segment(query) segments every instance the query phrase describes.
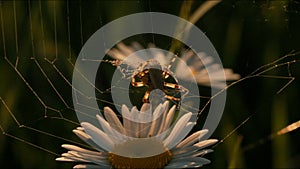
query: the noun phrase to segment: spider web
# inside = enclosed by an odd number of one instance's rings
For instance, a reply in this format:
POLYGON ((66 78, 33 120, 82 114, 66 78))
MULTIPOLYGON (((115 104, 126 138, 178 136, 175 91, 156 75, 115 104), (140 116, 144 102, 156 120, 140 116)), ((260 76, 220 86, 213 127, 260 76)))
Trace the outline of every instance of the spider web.
MULTIPOLYGON (((72 103, 72 74, 77 56, 84 43, 94 32, 107 23, 117 18, 134 12, 159 11, 178 15, 181 8, 185 14, 197 9, 201 2, 195 2, 188 8, 190 2, 181 3, 177 2, 170 6, 167 2, 157 3, 152 2, 128 1, 123 10, 118 8, 126 3, 122 1, 113 3, 106 1, 93 5, 79 1, 74 2, 14 1, 0 1, 1 33, 1 60, 0 64, 1 74, 0 100, 1 100, 0 128, 3 133, 0 138, 1 167, 44 168, 71 168, 72 164, 61 163, 54 160, 64 150, 59 147, 64 143, 71 143, 87 147, 70 131, 79 125, 72 103)), ((254 167, 250 160, 256 161, 266 167, 282 166, 297 167, 297 160, 300 155, 298 149, 280 152, 272 156, 272 151, 280 151, 279 147, 283 145, 292 148, 296 145, 295 138, 299 138, 299 132, 289 133, 298 127, 299 114, 296 107, 299 94, 296 87, 299 82, 294 78, 299 76, 299 46, 297 46, 299 37, 299 12, 300 4, 296 1, 280 1, 272 2, 248 1, 223 2, 209 12, 196 25, 202 29, 212 41, 219 52, 224 65, 238 71, 243 78, 230 84, 220 92, 227 90, 227 105, 221 122, 213 137, 221 140, 220 144, 215 146, 215 151, 211 156, 212 163, 209 167, 254 167), (290 162, 283 164, 274 162, 279 157, 290 157, 290 162), (266 152, 268 157, 263 161, 255 156, 266 152), (225 152, 228 156, 227 161, 222 161, 225 152), (253 35, 266 35, 265 39, 253 35), (273 147, 268 144, 271 139, 273 147), (230 20, 224 17, 230 15, 230 20), (272 105, 270 109, 267 104, 272 105), (219 29, 224 26, 224 30, 219 29), (242 153, 242 158, 238 157, 242 153)), ((158 47, 169 49, 172 42, 160 41, 159 37, 151 35, 141 39, 145 46, 149 42, 154 42, 158 47)), ((204 112, 217 95, 204 97, 205 103, 199 113, 204 112)), ((108 67, 110 71, 114 71, 114 66, 108 62, 103 61, 104 67, 108 67)), ((114 104, 106 99, 98 100, 106 104, 114 104)), ((99 88, 100 92, 110 88, 99 88)), ((208 88, 199 88, 204 91, 208 88)))

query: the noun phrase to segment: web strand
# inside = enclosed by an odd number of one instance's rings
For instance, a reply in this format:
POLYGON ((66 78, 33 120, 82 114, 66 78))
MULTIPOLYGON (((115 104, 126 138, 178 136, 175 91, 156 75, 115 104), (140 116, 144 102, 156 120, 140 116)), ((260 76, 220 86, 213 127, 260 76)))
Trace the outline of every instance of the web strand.
MULTIPOLYGON (((17 24, 17 20, 16 11, 16 7, 15 0, 13 2, 14 19, 14 25, 15 39, 16 52, 17 58, 19 55, 19 50, 18 43, 18 39, 17 24)), ((17 61, 16 63, 16 68, 17 66, 17 61)))
MULTIPOLYGON (((71 96, 65 96, 56 83, 64 83, 68 89, 74 91, 87 99, 95 99, 100 102, 115 106, 121 107, 121 105, 116 105, 112 102, 104 99, 92 98, 72 86, 71 79, 68 78, 70 72, 65 71, 65 66, 72 70, 79 72, 84 80, 92 86, 95 90, 101 94, 109 94, 111 88, 118 87, 113 84, 109 89, 101 90, 88 81, 87 77, 75 68, 75 62, 72 61, 73 56, 73 48, 71 40, 71 29, 74 27, 79 27, 80 44, 83 46, 84 40, 84 23, 82 2, 79 3, 79 25, 72 24, 71 19, 78 20, 78 18, 73 18, 71 14, 71 6, 68 0, 64 9, 66 17, 66 35, 67 39, 66 48, 67 53, 65 57, 60 55, 59 47, 60 45, 58 32, 62 31, 59 27, 58 12, 60 9, 57 2, 53 2, 53 9, 47 18, 47 11, 44 11, 43 5, 43 1, 38 1, 38 6, 39 20, 37 21, 35 19, 33 5, 35 1, 27 1, 28 17, 29 37, 28 42, 31 49, 31 54, 26 54, 22 53, 21 43, 23 43, 20 29, 18 29, 21 19, 19 18, 20 14, 17 8, 18 4, 14 0, 12 4, 14 41, 15 56, 11 58, 10 45, 8 41, 7 28, 5 25, 7 19, 3 15, 3 1, 0 2, 0 11, 3 58, 4 62, 2 63, 13 71, 22 83, 30 92, 30 96, 34 104, 40 104, 45 111, 40 112, 37 121, 30 121, 23 123, 19 113, 12 106, 11 108, 3 94, 0 95, 1 104, 6 113, 12 120, 15 126, 8 129, 0 122, 0 129, 3 135, 48 153, 55 156, 59 156, 57 152, 53 152, 44 146, 35 144, 22 138, 20 135, 14 135, 15 131, 23 129, 35 132, 40 135, 45 135, 58 140, 91 148, 79 142, 56 135, 39 128, 32 127, 29 125, 48 119, 63 121, 65 125, 80 125, 77 121, 68 117, 67 110, 74 114, 76 113, 74 109, 69 102, 71 96), (24 60, 32 66, 37 68, 42 75, 39 79, 44 79, 52 92, 48 95, 54 95, 58 97, 57 101, 62 105, 56 105, 47 101, 39 92, 39 91, 22 68, 24 60), (49 38, 46 38, 49 25, 53 28, 54 38, 53 37, 55 58, 50 60, 47 53, 47 49, 49 38), (42 54, 38 53, 39 49, 36 41, 38 41, 37 34, 34 29, 35 22, 39 22, 41 25, 40 29, 41 33, 42 54), (47 21, 49 18, 54 20, 47 26, 47 21), (57 74, 55 81, 50 76, 54 74, 57 74), (56 112, 57 116, 51 116, 51 111, 56 112), (66 64, 63 62, 66 57, 66 64), (29 55, 29 59, 25 57, 29 55)), ((186 97, 200 97, 205 100, 205 105, 199 110, 199 117, 209 106, 212 100, 225 91, 249 79, 257 78, 278 79, 287 82, 279 88, 276 94, 280 94, 295 82, 295 78, 291 69, 291 65, 297 65, 300 61, 293 58, 300 56, 300 52, 292 52, 284 56, 253 71, 253 72, 237 81, 233 82, 213 96, 198 96, 192 94, 186 97), (270 75, 270 71, 285 68, 287 68, 287 76, 270 75), (286 59, 289 61, 284 61, 286 59)), ((244 148, 244 152, 258 146, 281 135, 287 134, 298 129, 300 125, 300 121, 297 121, 262 139, 258 140, 258 143, 252 144, 244 148)), ((248 121, 254 114, 252 114, 237 126, 227 135, 222 139, 218 145, 224 142, 248 122, 248 121)), ((100 62, 114 66, 112 60, 87 60, 93 62, 100 62)), ((88 107, 86 108, 98 110, 98 107, 88 107)), ((87 106, 77 101, 76 104, 87 106)), ((187 105, 183 105, 190 109, 194 108, 187 105)), ((149 0, 149 9, 152 11, 150 2, 149 0)), ((154 36, 152 36, 153 43, 155 41, 154 36)), ((101 25, 103 21, 100 15, 101 25)), ((104 48, 107 42, 103 42, 104 48)), ((122 91, 129 91, 127 88, 122 91)), ((84 114, 86 112, 76 112, 84 114)), ((103 37, 106 35, 102 32, 103 37)), ((26 112, 19 112, 22 114, 26 112)))
POLYGON ((3 14, 2 3, 3 3, 1 0, 0 4, 1 16, 1 21, 2 35, 2 40, 3 46, 4 56, 5 60, 7 57, 6 46, 5 33, 3 19, 3 14))
POLYGON ((43 15, 42 8, 42 4, 41 0, 39 1, 39 5, 40 19, 41 25, 42 37, 42 41, 44 56, 45 59, 46 57, 46 50, 45 39, 44 26, 43 15))

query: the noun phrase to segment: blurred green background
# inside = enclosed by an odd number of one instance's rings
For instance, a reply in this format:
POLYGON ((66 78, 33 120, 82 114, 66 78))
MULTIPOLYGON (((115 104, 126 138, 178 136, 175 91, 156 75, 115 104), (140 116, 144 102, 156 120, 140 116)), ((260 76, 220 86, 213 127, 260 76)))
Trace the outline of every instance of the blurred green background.
MULTIPOLYGON (((201 5, 203 1, 110 1, 97 1, 93 3, 81 1, 1 1, 0 76, 0 125, 3 132, 0 136, 0 168, 71 168, 74 164, 55 161, 56 155, 65 152, 59 145, 71 141, 82 142, 70 131, 77 126, 76 114, 72 109, 72 98, 71 87, 64 78, 71 82, 73 66, 77 56, 86 40, 96 31, 110 21, 129 14, 152 11, 173 14, 179 16, 180 10, 184 8, 182 17, 187 17, 201 5)), ((300 119, 299 106, 300 94, 299 90, 300 66, 299 62, 277 68, 264 75, 281 76, 288 77, 289 73, 297 78, 280 93, 275 93, 290 80, 286 79, 259 77, 251 78, 229 88, 227 92, 227 101, 223 117, 217 129, 212 137, 220 140, 224 138, 247 118, 252 115, 250 119, 222 143, 214 148, 214 153, 206 155, 212 162, 206 168, 300 168, 300 150, 299 143, 300 131, 296 130, 287 134, 279 136, 260 144, 261 139, 300 119), (250 150, 244 148, 252 145, 250 150)), ((300 2, 292 0, 288 1, 228 1, 222 2, 208 12, 195 25, 199 27, 213 43, 221 58, 224 67, 228 67, 245 77, 261 66, 269 63, 293 51, 300 52, 300 2)), ((168 50, 171 41, 154 41, 158 47, 168 50)), ((299 55, 283 59, 282 63, 294 60, 299 60, 299 55)), ((141 43, 153 42, 152 38, 145 37, 141 43)))

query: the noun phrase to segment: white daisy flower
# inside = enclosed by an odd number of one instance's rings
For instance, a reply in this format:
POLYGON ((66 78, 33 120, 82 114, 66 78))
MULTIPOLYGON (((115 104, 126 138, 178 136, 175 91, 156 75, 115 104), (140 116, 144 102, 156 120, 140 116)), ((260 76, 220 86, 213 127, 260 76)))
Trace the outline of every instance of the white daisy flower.
POLYGON ((110 107, 104 107, 104 117, 97 115, 98 123, 94 125, 87 122, 82 122, 80 127, 72 131, 95 150, 90 150, 67 144, 61 146, 69 151, 61 156, 55 160, 59 161, 67 161, 78 162, 83 163, 73 167, 75 168, 196 168, 211 162, 201 156, 211 152, 213 150, 204 148, 216 143, 216 139, 200 140, 209 130, 200 130, 187 137, 187 135, 196 122, 191 122, 192 112, 177 117, 176 110, 176 104, 169 108, 169 102, 167 101, 159 105, 152 112, 152 106, 148 103, 144 103, 139 111, 135 106, 130 111, 127 106, 122 105, 122 123, 110 107), (178 118, 174 120, 175 116, 178 118))
MULTIPOLYGON (((174 70, 175 70, 176 78, 187 81, 192 81, 193 77, 199 85, 208 86, 221 89, 226 86, 226 81, 231 81, 240 79, 240 74, 234 73, 232 69, 226 68, 223 69, 221 65, 214 62, 213 56, 207 56, 205 52, 196 53, 191 50, 187 50, 182 53, 180 58, 181 62, 176 63, 174 70), (186 71, 186 65, 189 67, 190 71, 186 71)), ((128 46, 121 42, 115 48, 111 49, 107 52, 108 55, 117 60, 122 61, 126 59, 130 55, 134 54, 136 51, 144 49, 139 43, 133 42, 131 46, 128 46)), ((151 50, 152 54, 156 60, 160 62, 161 65, 169 66, 172 61, 167 59, 168 57, 163 53, 159 50, 151 50)), ((156 48, 155 44, 150 43, 147 48, 156 48)), ((138 56, 135 56, 135 59, 139 59, 143 62, 138 56)))

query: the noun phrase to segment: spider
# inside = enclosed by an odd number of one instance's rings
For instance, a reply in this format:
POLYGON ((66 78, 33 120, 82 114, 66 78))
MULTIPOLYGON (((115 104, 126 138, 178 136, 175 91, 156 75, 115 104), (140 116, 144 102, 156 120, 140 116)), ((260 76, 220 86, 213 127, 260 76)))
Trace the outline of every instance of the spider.
POLYGON ((151 59, 139 65, 138 69, 134 72, 132 77, 131 80, 131 85, 135 87, 147 87, 147 90, 144 95, 142 101, 145 103, 149 103, 149 98, 151 91, 157 89, 161 90, 165 94, 165 98, 171 100, 176 101, 180 101, 180 98, 174 96, 174 94, 172 95, 169 94, 175 93, 176 96, 179 93, 186 92, 186 90, 184 87, 177 84, 177 80, 173 77, 172 77, 170 72, 167 70, 162 70, 162 68, 158 61, 154 59, 151 59), (168 80, 169 82, 166 81, 168 80))

